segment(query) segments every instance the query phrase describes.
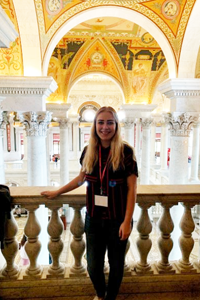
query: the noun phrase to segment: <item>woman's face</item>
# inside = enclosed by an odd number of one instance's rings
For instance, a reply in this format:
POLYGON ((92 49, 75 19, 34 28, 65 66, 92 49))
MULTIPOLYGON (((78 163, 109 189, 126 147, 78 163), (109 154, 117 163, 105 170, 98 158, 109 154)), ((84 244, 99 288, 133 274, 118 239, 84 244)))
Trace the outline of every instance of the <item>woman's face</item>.
POLYGON ((101 141, 102 146, 105 147, 111 146, 110 145, 111 141, 116 131, 116 123, 112 113, 108 112, 102 112, 97 116, 96 123, 96 132, 101 141))

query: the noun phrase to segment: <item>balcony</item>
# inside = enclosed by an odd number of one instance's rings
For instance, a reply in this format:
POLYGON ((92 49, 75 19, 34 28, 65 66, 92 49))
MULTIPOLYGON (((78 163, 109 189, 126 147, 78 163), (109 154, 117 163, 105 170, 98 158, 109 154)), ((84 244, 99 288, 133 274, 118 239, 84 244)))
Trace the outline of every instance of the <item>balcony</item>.
MULTIPOLYGON (((13 299, 39 300, 43 299, 88 300, 93 299, 94 291, 87 273, 85 260, 83 256, 85 251, 84 230, 84 223, 81 212, 85 204, 85 186, 65 195, 61 195, 55 200, 48 200, 39 194, 45 189, 55 189, 51 187, 12 187, 13 205, 19 204, 28 211, 28 216, 24 231, 28 239, 25 248, 30 262, 28 266, 18 267, 15 263, 15 258, 18 252, 18 243, 16 239, 17 229, 17 224, 13 215, 6 222, 5 248, 1 251, 7 263, 0 272, 0 299, 13 299), (63 227, 59 214, 59 209, 63 204, 67 204, 74 209, 74 217, 70 226, 70 230, 73 237, 68 248, 72 255, 74 261, 70 264, 64 264, 59 261, 64 246, 61 238, 63 227), (48 249, 52 258, 52 265, 39 265, 38 260, 41 244, 38 237, 41 229, 40 220, 36 216, 36 210, 43 204, 50 210, 50 219, 46 230, 49 237, 48 249)), ((136 228, 138 235, 136 243, 139 259, 131 266, 127 260, 124 267, 124 277, 118 300, 145 299, 151 300, 156 299, 169 300, 192 299, 199 299, 200 293, 200 262, 191 258, 194 241, 193 235, 195 227, 192 211, 200 202, 200 185, 156 185, 150 186, 138 186, 137 203, 141 209, 141 213, 136 224, 136 228), (171 209, 181 204, 184 208, 180 223, 181 234, 174 243, 178 241, 182 257, 178 260, 171 261, 169 257, 173 247, 173 242, 171 236, 176 220, 172 220, 171 209), (150 219, 149 210, 159 204, 162 208, 161 215, 158 223, 159 231, 157 241, 151 240, 152 224, 150 219), (160 259, 155 261, 149 261, 149 253, 155 241, 158 245, 160 259)))

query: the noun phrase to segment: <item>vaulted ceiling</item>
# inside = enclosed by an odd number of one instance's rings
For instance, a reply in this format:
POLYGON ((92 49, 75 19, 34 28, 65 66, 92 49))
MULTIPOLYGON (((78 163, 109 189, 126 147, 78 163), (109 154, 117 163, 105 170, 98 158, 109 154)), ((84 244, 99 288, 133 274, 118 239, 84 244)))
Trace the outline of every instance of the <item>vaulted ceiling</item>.
MULTIPOLYGON (((154 0, 150 1, 142 0, 131 0, 127 1, 119 0, 98 0, 73 1, 67 0, 26 0, 2 0, 1 5, 19 32, 19 38, 7 49, 0 49, 0 75, 25 75, 26 64, 37 55, 32 52, 31 57, 28 57, 28 48, 34 47, 33 42, 34 29, 30 25, 30 35, 24 40, 22 21, 18 18, 25 18, 23 25, 29 26, 29 19, 33 21, 33 16, 37 25, 37 32, 39 47, 39 54, 41 62, 41 72, 54 77, 59 87, 57 91, 49 97, 48 102, 67 102, 71 88, 81 78, 89 74, 103 74, 108 76, 117 83, 123 91, 126 103, 151 103, 158 84, 170 76, 177 76, 187 58, 188 47, 183 47, 186 42, 183 38, 195 39, 196 43, 190 50, 195 52, 195 63, 191 72, 197 71, 194 76, 198 77, 200 70, 197 57, 198 39, 198 33, 194 25, 189 27, 194 29, 193 35, 188 33, 187 29, 195 5, 199 5, 199 1, 191 0, 154 0), (29 2, 34 5, 30 6, 30 15, 21 16, 19 6, 22 10, 22 2, 27 3, 27 13, 29 2)), ((193 16, 193 23, 199 26, 197 17, 193 16)))

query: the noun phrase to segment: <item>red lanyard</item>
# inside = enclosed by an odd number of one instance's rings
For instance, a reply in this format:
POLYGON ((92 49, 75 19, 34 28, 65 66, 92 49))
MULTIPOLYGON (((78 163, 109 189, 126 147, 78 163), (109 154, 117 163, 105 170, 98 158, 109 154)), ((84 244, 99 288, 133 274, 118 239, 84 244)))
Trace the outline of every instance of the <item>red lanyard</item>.
POLYGON ((106 169, 107 168, 111 153, 111 151, 109 152, 107 160, 105 166, 102 173, 101 169, 102 165, 102 162, 101 157, 102 159, 101 150, 101 145, 99 145, 99 169, 100 185, 101 183, 100 188, 100 192, 101 196, 103 193, 103 189, 102 185, 103 183, 103 179, 105 175, 106 169))

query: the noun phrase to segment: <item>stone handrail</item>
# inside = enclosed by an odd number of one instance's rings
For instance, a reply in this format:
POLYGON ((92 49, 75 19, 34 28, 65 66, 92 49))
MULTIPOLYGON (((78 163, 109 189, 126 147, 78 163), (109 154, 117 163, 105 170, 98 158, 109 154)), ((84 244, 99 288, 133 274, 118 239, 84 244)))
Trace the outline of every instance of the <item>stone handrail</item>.
MULTIPOLYGON (((67 194, 62 195, 53 200, 49 200, 39 194, 45 190, 54 190, 56 187, 14 187, 10 188, 13 199, 13 205, 19 204, 29 212, 26 224, 24 230, 27 240, 25 247, 30 263, 23 274, 23 278, 40 279, 44 274, 43 269, 46 268, 46 278, 61 278, 86 276, 86 269, 82 262, 82 257, 85 250, 85 244, 83 236, 84 232, 84 223, 81 214, 81 210, 85 205, 85 187, 83 186, 67 194), (74 259, 74 265, 70 266, 68 271, 66 266, 61 264, 59 258, 63 248, 63 242, 61 238, 63 227, 58 211, 61 206, 66 203, 74 209, 74 217, 70 227, 73 238, 70 246, 74 259), (42 203, 51 211, 51 217, 47 227, 47 231, 50 237, 48 248, 52 258, 52 264, 47 266, 38 266, 37 259, 41 248, 41 244, 38 237, 40 232, 40 220, 37 220, 35 212, 42 203)), ((194 243, 192 233, 195 227, 191 211, 194 206, 200 203, 200 185, 142 185, 138 186, 137 203, 141 209, 141 213, 137 223, 137 230, 139 234, 136 244, 138 249, 139 259, 134 268, 134 275, 177 274, 193 274, 198 273, 199 267, 198 260, 195 264, 190 261, 190 255, 192 251, 194 243), (152 228, 148 209, 157 203, 160 203, 163 209, 158 225, 160 230, 160 235, 158 241, 161 260, 150 265, 148 258, 148 254, 152 246, 150 235, 152 228), (169 262, 169 255, 173 247, 173 242, 171 236, 174 226, 170 213, 170 209, 174 206, 181 202, 184 210, 180 224, 181 234, 179 241, 182 257, 179 261, 173 262, 169 262)), ((7 264, 1 272, 0 281, 6 279, 19 278, 21 270, 14 262, 18 249, 18 244, 15 237, 17 233, 17 224, 12 214, 12 218, 7 220, 5 238, 5 248, 1 250, 7 264)))

